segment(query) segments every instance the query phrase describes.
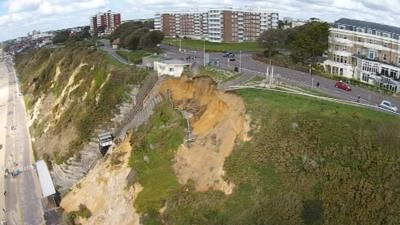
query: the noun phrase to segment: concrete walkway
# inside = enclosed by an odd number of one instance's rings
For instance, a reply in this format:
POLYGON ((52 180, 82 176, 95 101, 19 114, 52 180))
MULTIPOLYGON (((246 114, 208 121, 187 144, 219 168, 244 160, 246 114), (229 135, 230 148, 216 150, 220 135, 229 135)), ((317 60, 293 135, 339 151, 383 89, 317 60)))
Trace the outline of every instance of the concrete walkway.
POLYGON ((0 62, 0 143, 1 147, 0 152, 0 194, 1 192, 0 199, 0 209, 1 207, 0 216, 0 221, 5 221, 5 214, 3 210, 1 210, 5 208, 5 196, 3 195, 4 191, 5 181, 4 183, 5 160, 5 146, 7 130, 7 117, 8 109, 9 87, 9 80, 7 75, 8 73, 7 68, 4 62, 0 62))

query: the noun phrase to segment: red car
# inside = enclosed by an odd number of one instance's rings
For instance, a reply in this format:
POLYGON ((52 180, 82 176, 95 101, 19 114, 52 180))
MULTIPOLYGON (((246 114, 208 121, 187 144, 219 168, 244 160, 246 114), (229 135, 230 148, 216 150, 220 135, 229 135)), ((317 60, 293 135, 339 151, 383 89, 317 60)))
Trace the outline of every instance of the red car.
POLYGON ((351 91, 351 87, 347 84, 341 81, 337 81, 339 82, 336 82, 335 87, 346 91, 351 91))

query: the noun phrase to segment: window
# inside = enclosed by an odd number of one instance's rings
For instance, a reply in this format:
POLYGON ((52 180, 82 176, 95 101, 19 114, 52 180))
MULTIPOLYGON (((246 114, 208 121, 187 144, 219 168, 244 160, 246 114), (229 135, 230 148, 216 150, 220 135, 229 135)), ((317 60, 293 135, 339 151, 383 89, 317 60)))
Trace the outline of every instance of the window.
POLYGON ((371 59, 375 59, 376 53, 375 51, 369 50, 368 58, 371 59))
POLYGON ((366 82, 368 82, 369 78, 369 75, 365 73, 363 73, 362 76, 362 80, 366 82))
POLYGON ((384 67, 382 67, 381 74, 385 76, 389 76, 389 69, 384 67))
POLYGON ((399 73, 395 70, 391 70, 390 73, 390 77, 395 78, 397 77, 397 73, 399 73))
POLYGON ((387 59, 387 55, 385 54, 383 54, 383 61, 386 61, 387 59))

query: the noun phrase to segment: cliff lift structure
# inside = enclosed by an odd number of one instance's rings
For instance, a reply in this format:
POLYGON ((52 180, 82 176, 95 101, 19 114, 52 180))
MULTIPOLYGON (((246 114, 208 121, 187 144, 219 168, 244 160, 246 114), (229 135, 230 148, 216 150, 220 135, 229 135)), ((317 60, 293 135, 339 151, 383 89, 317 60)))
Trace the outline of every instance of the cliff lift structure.
POLYGON ((113 138, 114 138, 111 132, 104 132, 106 133, 99 134, 97 138, 98 140, 99 147, 100 153, 104 156, 107 152, 109 148, 113 143, 113 138))

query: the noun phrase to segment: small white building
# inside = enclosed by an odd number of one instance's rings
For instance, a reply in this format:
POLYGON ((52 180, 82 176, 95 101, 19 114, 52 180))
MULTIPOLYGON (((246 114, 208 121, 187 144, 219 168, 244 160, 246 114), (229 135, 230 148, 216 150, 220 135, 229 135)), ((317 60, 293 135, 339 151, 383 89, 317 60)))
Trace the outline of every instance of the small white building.
POLYGON ((167 76, 180 77, 186 68, 190 68, 192 64, 192 63, 187 62, 182 60, 173 59, 170 59, 166 60, 154 61, 154 70, 157 72, 158 76, 169 75, 167 76))

